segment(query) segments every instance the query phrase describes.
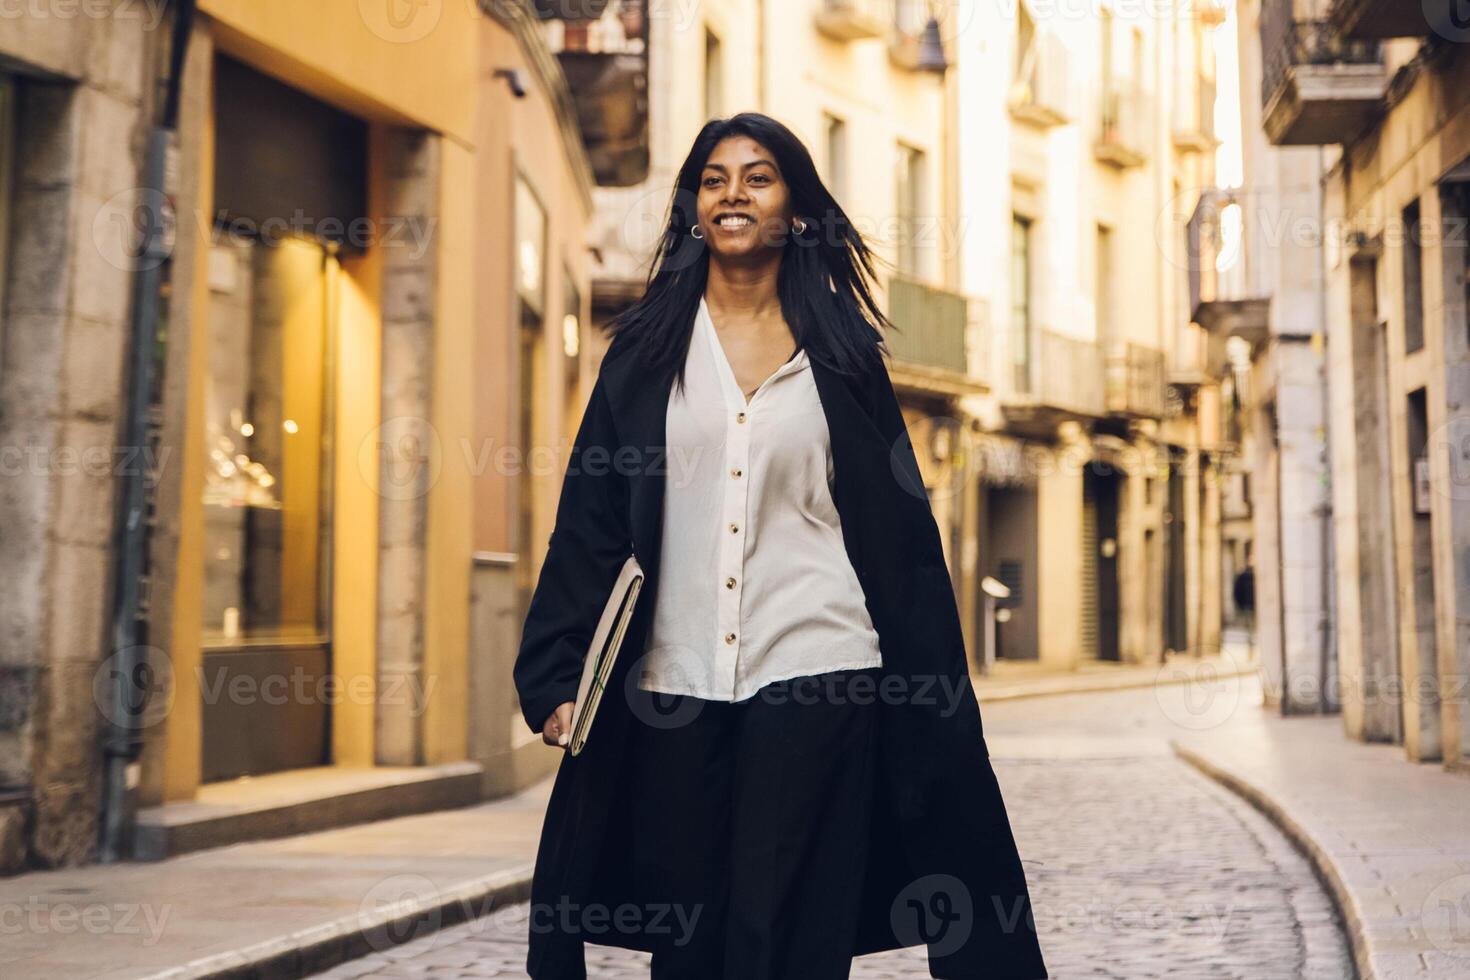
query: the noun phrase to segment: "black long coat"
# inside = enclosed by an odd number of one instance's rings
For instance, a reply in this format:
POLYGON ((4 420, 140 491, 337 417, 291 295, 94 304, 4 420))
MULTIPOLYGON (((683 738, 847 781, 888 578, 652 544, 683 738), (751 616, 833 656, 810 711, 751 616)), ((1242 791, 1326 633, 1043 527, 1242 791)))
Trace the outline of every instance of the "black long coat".
MULTIPOLYGON (((847 551, 864 591, 884 660, 877 692, 880 741, 872 848, 852 859, 867 862, 863 909, 854 955, 926 943, 934 978, 1046 978, 1025 878, 984 740, 979 709, 969 677, 957 607, 937 528, 886 368, 876 356, 861 377, 844 374, 812 357, 811 367, 830 431, 835 499, 847 551)), ((624 748, 632 716, 625 692, 637 679, 628 668, 641 658, 656 594, 666 473, 665 424, 670 388, 654 384, 620 336, 605 356, 569 460, 547 553, 527 614, 514 673, 525 722, 537 732, 557 705, 574 699, 583 656, 613 580, 631 548, 646 572, 643 593, 587 745, 579 756, 564 755, 548 803, 532 887, 528 971, 535 979, 584 977, 583 942, 647 950, 655 922, 633 909, 619 926, 618 908, 633 901, 625 841, 635 832, 627 805, 624 748)))

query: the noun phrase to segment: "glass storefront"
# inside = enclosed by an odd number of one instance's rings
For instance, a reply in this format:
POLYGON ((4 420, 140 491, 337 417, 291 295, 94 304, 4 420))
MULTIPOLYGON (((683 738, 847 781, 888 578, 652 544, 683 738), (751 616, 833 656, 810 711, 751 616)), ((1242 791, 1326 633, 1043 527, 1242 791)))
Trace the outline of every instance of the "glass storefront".
POLYGON ((325 643, 328 631, 328 561, 331 526, 328 490, 327 379, 329 296, 335 258, 316 242, 290 239, 274 244, 238 239, 215 243, 211 257, 210 360, 205 395, 205 436, 208 456, 205 470, 204 635, 207 646, 231 646, 262 640, 325 643))
POLYGON ((331 379, 332 298, 337 267, 329 248, 309 239, 257 240, 219 236, 211 251, 208 370, 204 393, 205 444, 202 617, 205 781, 330 763, 330 706, 323 683, 331 674, 332 404, 331 379))
POLYGON ((366 123, 222 54, 216 59, 213 230, 208 267, 207 363, 203 387, 202 677, 202 780, 206 782, 332 763, 332 706, 342 695, 334 661, 333 599, 335 347, 344 277, 337 256, 364 247, 344 237, 366 212, 366 123))

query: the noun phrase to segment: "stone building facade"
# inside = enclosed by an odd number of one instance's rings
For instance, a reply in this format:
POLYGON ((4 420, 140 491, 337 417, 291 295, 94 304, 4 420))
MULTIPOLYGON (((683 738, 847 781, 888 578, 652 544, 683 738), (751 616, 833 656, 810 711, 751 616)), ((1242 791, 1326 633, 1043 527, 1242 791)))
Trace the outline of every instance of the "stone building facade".
POLYGON ((1325 582, 1318 619, 1329 638, 1294 657, 1288 644, 1282 702, 1288 710, 1341 710, 1347 734, 1363 740, 1402 743, 1409 759, 1462 767, 1466 756, 1466 594, 1462 429, 1467 357, 1467 220, 1470 216, 1470 60, 1465 53, 1466 30, 1449 3, 1402 4, 1369 0, 1294 3, 1260 0, 1241 24, 1242 47, 1256 54, 1260 92, 1242 92, 1243 104, 1259 98, 1258 122, 1278 159, 1295 161, 1294 177, 1268 167, 1249 183, 1297 194, 1268 216, 1287 228, 1292 206, 1319 232, 1302 244, 1294 281, 1313 328, 1293 362, 1273 372, 1282 383, 1302 377, 1326 394, 1307 399, 1321 406, 1323 449, 1300 453, 1320 458, 1305 475, 1316 491, 1323 466, 1330 466, 1330 495, 1308 515, 1281 504, 1280 537, 1311 550, 1320 513, 1330 514, 1331 538, 1309 575, 1287 576, 1303 597, 1325 582))
POLYGON ((998 655, 1068 669, 1090 660, 1156 664, 1169 654, 1220 652, 1224 559, 1221 549, 1221 477, 1236 447, 1227 442, 1222 410, 1223 349, 1195 317, 1196 267, 1190 248, 1191 219, 1215 190, 1216 31, 1224 21, 1224 6, 1210 3, 1086 9, 1022 3, 965 6, 970 19, 957 34, 960 87, 961 256, 963 288, 983 298, 990 313, 984 338, 991 391, 965 400, 981 452, 979 549, 983 573, 1011 589, 998 635, 998 655))
POLYGON ((8 583, 0 595, 0 801, 0 868, 71 863, 93 852, 98 831, 100 715, 93 694, 93 679, 105 658, 109 630, 114 497, 122 470, 143 465, 139 456, 118 442, 126 396, 133 225, 146 128, 157 109, 156 83, 171 27, 158 5, 119 2, 78 6, 65 16, 56 5, 28 15, 0 17, 0 333, 0 549, 8 583))
POLYGON ((588 387, 589 286, 586 235, 594 176, 567 83, 530 2, 413 4, 405 11, 347 0, 199 0, 195 3, 34 4, 0 18, 0 535, 8 582, 0 605, 0 872, 118 859, 155 859, 204 847, 468 803, 518 789, 548 773, 556 757, 525 732, 509 677, 529 569, 545 533, 516 516, 549 494, 537 462, 570 441, 588 387), (142 605, 147 647, 118 649, 119 496, 145 448, 149 535, 142 605), (134 320, 157 330, 148 416, 157 442, 131 448, 122 421, 135 376, 134 320), (161 195, 145 190, 144 150, 174 78, 178 99, 161 195), (136 255, 140 221, 161 196, 172 214, 160 257, 136 255), (144 266, 165 263, 161 286, 141 304, 144 266))

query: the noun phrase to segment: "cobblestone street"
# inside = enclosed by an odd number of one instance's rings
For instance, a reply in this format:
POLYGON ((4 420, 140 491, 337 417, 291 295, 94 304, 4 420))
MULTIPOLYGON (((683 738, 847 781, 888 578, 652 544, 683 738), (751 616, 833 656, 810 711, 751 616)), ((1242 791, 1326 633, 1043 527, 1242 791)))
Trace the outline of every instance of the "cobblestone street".
MULTIPOLYGON (((1340 980, 1353 975, 1346 946, 1331 906, 1306 863, 1263 817, 1171 756, 1166 739, 1198 720, 1189 686, 1038 699, 983 707, 987 735, 1027 868, 1043 947, 1054 977, 1152 977, 1340 980)), ((319 974, 330 978, 523 977, 526 905, 511 907, 319 974)), ((928 977, 922 946, 858 959, 854 978, 928 977)), ((592 977, 646 977, 647 956, 610 948, 588 947, 588 970, 592 977)), ((1234 708, 1257 697, 1253 682, 1242 682, 1225 707, 1234 708)))
POLYGON ((563 980, 584 949, 590 980, 679 974, 697 980, 888 978, 1187 980, 1470 980, 1470 0, 804 0, 0 0, 0 568, 0 974, 0 980, 530 980, 563 980))

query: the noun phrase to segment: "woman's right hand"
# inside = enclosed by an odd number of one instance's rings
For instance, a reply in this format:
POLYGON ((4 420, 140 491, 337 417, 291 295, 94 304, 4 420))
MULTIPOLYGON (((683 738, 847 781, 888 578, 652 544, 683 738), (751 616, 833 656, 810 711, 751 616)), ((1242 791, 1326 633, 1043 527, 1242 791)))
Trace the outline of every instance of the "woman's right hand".
POLYGON ((547 719, 543 727, 542 733, 543 741, 549 745, 569 746, 570 740, 570 735, 574 706, 574 702, 568 701, 560 705, 547 719))

